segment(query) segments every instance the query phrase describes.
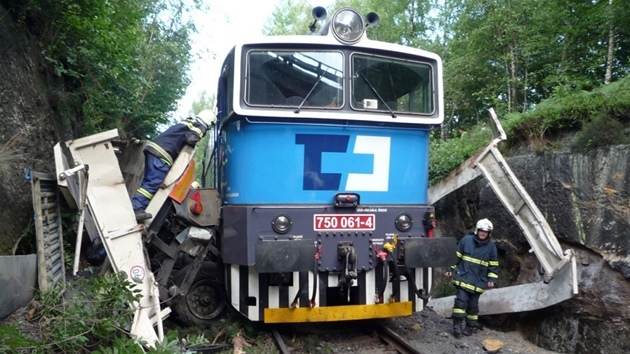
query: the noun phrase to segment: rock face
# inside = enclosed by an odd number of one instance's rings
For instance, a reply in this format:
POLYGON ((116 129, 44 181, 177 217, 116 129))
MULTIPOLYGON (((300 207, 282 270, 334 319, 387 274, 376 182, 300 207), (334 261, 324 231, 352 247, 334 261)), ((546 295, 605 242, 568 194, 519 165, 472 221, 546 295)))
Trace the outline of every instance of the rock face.
MULTIPOLYGON (((50 103, 49 86, 51 81, 40 49, 35 38, 31 36, 24 25, 16 21, 17 11, 16 7, 5 7, 5 2, 0 0, 0 43, 2 43, 2 53, 0 57, 0 211, 0 254, 9 255, 14 248, 18 250, 20 235, 33 234, 32 211, 30 184, 24 177, 24 169, 29 168, 42 172, 51 172, 53 158, 52 147, 59 137, 54 111, 50 103)), ((34 243, 30 240, 22 239, 24 243, 34 243)))
MULTIPOLYGON (((507 159, 509 166, 544 215, 564 249, 572 248, 577 252, 579 294, 572 299, 544 310, 512 317, 537 345, 559 352, 582 353, 617 353, 630 351, 630 178, 630 146, 617 146, 584 153, 562 152, 518 156, 507 159)), ((461 236, 472 229, 476 220, 488 217, 494 224, 495 229, 492 236, 499 249, 501 266, 500 287, 542 280, 541 269, 517 223, 506 210, 484 178, 479 178, 434 204, 439 223, 438 236, 461 236)))

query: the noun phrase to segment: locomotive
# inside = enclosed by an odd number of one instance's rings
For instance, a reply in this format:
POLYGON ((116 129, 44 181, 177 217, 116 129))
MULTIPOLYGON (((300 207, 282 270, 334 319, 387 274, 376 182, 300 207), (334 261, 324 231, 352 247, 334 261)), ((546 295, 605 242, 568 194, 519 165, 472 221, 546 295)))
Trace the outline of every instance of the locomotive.
POLYGON ((423 50, 367 39, 366 29, 378 23, 378 15, 371 13, 363 17, 356 9, 344 8, 336 12, 317 31, 316 22, 326 20, 327 14, 323 7, 313 9, 314 22, 308 35, 267 37, 236 44, 224 60, 218 85, 216 111, 218 119, 203 168, 203 186, 218 191, 221 207, 221 222, 217 229, 216 246, 219 251, 224 284, 228 303, 250 320, 271 323, 334 321, 405 316, 421 310, 432 289, 432 267, 451 266, 455 253, 455 238, 433 238, 436 222, 433 207, 427 203, 430 131, 443 122, 443 92, 441 60, 438 55, 423 50))

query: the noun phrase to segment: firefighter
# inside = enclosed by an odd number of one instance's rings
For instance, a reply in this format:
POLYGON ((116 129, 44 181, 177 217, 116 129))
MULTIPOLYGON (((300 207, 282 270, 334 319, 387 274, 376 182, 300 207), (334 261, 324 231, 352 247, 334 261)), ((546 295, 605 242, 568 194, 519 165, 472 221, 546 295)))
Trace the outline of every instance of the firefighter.
POLYGON ((153 196, 164 181, 168 172, 177 156, 185 145, 193 146, 204 136, 206 132, 216 121, 216 117, 212 111, 208 110, 203 110, 194 118, 189 118, 179 123, 174 125, 159 135, 152 141, 148 142, 144 149, 145 158, 144 175, 143 181, 132 197, 132 204, 136 218, 138 222, 152 218, 151 214, 146 212, 145 210, 153 196))
POLYGON ((478 327, 478 320, 479 308, 478 303, 480 295, 488 288, 496 287, 498 279, 498 253, 495 243, 489 239, 493 229, 493 224, 487 219, 482 219, 477 222, 474 232, 463 237, 457 247, 458 262, 445 272, 447 278, 453 277, 452 281, 456 288, 456 295, 452 312, 454 337, 460 338, 462 334, 467 336, 472 335, 478 327), (462 327, 465 318, 466 328, 462 327))

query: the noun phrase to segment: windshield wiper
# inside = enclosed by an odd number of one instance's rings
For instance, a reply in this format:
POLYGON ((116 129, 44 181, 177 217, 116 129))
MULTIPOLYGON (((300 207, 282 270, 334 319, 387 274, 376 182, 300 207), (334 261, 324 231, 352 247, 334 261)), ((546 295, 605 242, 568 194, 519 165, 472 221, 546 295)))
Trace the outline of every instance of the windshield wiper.
POLYGON ((372 84, 371 84, 363 73, 359 73, 359 74, 364 80, 372 91, 386 107, 389 111, 392 117, 392 118, 396 118, 396 114, 394 112, 387 103, 378 92, 372 84))
POLYGON ((302 101, 294 111, 295 114, 300 113, 302 107, 314 91, 317 86, 322 80, 323 76, 321 72, 321 64, 320 62, 318 69, 318 76, 316 81, 308 93, 304 98, 302 101))

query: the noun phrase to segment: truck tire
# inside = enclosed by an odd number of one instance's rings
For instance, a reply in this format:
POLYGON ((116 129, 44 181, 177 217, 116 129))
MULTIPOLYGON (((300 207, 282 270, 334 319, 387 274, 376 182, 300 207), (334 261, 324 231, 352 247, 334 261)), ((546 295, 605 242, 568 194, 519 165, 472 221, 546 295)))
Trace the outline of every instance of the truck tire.
MULTIPOLYGON (((179 296, 171 307, 173 311, 173 319, 183 325, 197 325, 206 326, 212 323, 214 319, 221 315, 226 306, 226 298, 225 291, 219 281, 222 273, 216 263, 204 261, 188 292, 179 296)), ((173 279, 176 285, 180 286, 192 265, 188 265, 180 270, 174 275, 173 279)))

